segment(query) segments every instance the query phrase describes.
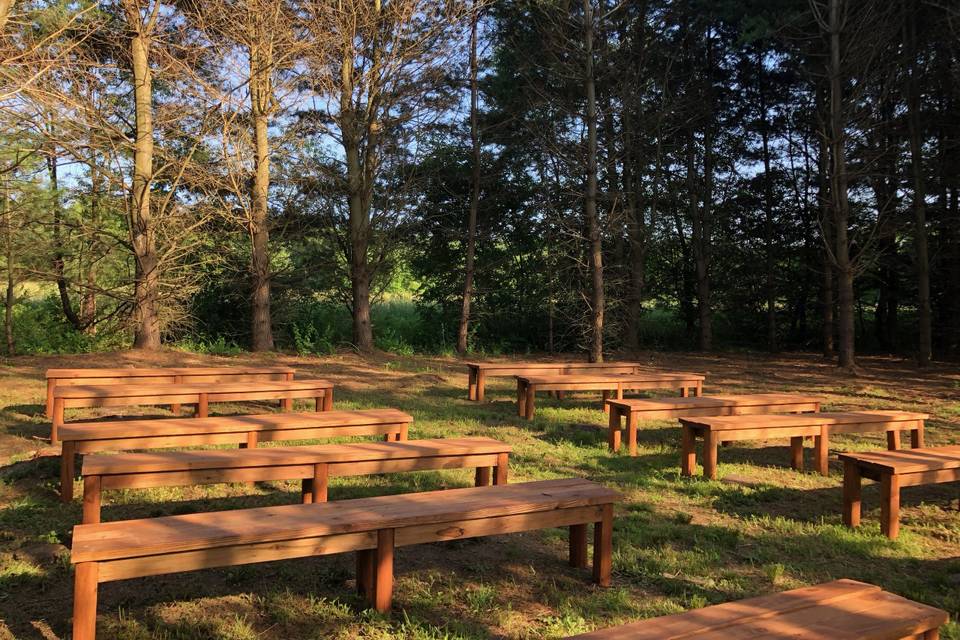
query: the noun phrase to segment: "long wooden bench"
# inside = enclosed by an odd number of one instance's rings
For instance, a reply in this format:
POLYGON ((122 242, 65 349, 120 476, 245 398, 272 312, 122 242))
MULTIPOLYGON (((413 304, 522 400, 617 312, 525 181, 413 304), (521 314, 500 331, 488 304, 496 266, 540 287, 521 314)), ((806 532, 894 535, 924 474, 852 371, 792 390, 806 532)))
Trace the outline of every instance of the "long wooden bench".
POLYGON ((71 560, 75 565, 73 640, 94 640, 98 587, 103 582, 202 569, 357 551, 357 588, 379 612, 389 612, 392 602, 394 548, 401 546, 558 527, 570 527, 570 564, 581 568, 587 565, 587 525, 594 524, 593 578, 600 586, 610 585, 613 506, 621 497, 617 492, 585 479, 565 479, 327 502, 164 517, 139 520, 77 525, 73 531, 71 560))
POLYGON ((54 388, 54 407, 51 432, 51 443, 57 443, 59 429, 64 425, 64 410, 68 408, 79 408, 125 406, 145 406, 193 404, 197 406, 196 417, 208 417, 208 404, 218 402, 233 402, 263 400, 281 400, 285 411, 292 411, 293 399, 315 399, 317 411, 328 411, 332 409, 333 397, 333 384, 325 380, 286 381, 259 381, 224 383, 159 384, 61 385, 54 388))
POLYGON ((232 444, 254 449, 259 442, 272 441, 307 440, 346 436, 381 435, 388 441, 406 441, 409 427, 413 420, 409 414, 393 409, 331 411, 312 413, 278 413, 197 418, 148 419, 65 424, 61 430, 62 445, 61 466, 61 501, 72 501, 75 455, 97 452, 232 444))
POLYGON ((866 583, 843 579, 819 585, 697 609, 683 613, 659 617, 569 637, 568 640, 743 640, 749 638, 823 640, 938 640, 940 628, 949 620, 945 611, 907 599, 866 583))
POLYGON ((517 376, 518 415, 529 420, 533 418, 535 410, 535 397, 537 392, 552 391, 561 393, 569 391, 602 391, 605 412, 608 408, 605 402, 612 393, 618 399, 622 399, 625 391, 632 390, 678 389, 683 397, 687 397, 692 390, 694 396, 702 396, 703 375, 690 373, 664 373, 651 371, 631 374, 614 375, 608 374, 585 374, 517 376))
POLYGON ((578 362, 474 362, 466 364, 468 371, 468 399, 476 401, 483 401, 485 397, 485 388, 487 377, 514 377, 518 375, 566 375, 584 373, 632 374, 646 370, 647 366, 634 362, 606 362, 600 363, 578 362))
POLYGON ((896 539, 899 533, 900 487, 960 481, 960 444, 940 447, 893 451, 857 452, 840 453, 839 458, 844 464, 843 503, 843 521, 847 526, 856 527, 860 525, 861 505, 861 479, 866 478, 879 482, 881 486, 881 533, 892 539, 896 539))
POLYGON ((693 397, 637 399, 612 399, 606 401, 609 412, 609 426, 608 443, 611 451, 618 452, 621 445, 621 428, 625 420, 630 456, 637 456, 637 429, 639 420, 659 420, 683 417, 820 412, 821 398, 790 394, 750 394, 746 395, 717 395, 693 397))
POLYGON ((803 469, 803 442, 806 437, 814 437, 815 462, 816 470, 823 475, 828 475, 829 436, 838 434, 886 432, 888 449, 900 449, 900 431, 910 431, 913 448, 922 447, 924 422, 929 416, 921 413, 897 411, 859 411, 781 415, 760 415, 695 418, 681 418, 682 436, 681 470, 683 475, 692 477, 696 464, 696 438, 704 439, 704 476, 717 479, 717 451, 719 442, 789 438, 791 443, 791 466, 796 470, 803 469))
POLYGON ((145 384, 165 384, 264 381, 283 381, 294 380, 295 368, 281 366, 233 366, 229 367, 182 367, 160 368, 94 368, 50 369, 46 371, 47 392, 46 405, 46 415, 52 418, 54 405, 54 388, 59 385, 145 384))
POLYGON ((475 486, 489 485, 492 474, 493 484, 506 484, 508 477, 508 460, 511 447, 494 439, 481 437, 415 440, 403 442, 335 444, 291 447, 274 447, 249 450, 210 450, 168 451, 87 456, 83 462, 83 523, 100 522, 101 494, 106 490, 257 481, 302 480, 301 498, 303 503, 327 501, 329 478, 436 469, 476 468, 475 486))

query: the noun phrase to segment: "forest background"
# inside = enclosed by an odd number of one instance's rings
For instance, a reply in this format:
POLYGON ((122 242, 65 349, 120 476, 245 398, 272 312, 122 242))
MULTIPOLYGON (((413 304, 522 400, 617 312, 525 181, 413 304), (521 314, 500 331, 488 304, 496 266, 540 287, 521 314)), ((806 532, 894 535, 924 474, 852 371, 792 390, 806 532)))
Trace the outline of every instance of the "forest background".
POLYGON ((927 362, 960 356, 960 9, 940 0, 497 0, 172 0, 0 0, 0 270, 5 280, 5 345, 8 354, 158 348, 164 343, 209 353, 280 349, 323 355, 342 347, 410 353, 584 351, 594 361, 618 349, 817 349, 853 370, 857 352, 891 353, 927 362))

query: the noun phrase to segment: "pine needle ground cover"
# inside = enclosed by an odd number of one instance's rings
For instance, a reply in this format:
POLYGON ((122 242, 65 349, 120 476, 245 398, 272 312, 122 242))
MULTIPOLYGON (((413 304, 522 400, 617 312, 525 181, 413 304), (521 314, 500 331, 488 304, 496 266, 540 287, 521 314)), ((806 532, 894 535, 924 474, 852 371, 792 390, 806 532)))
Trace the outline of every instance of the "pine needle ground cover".
MULTIPOLYGON (((846 577, 865 581, 960 616, 960 515, 956 484, 911 487, 903 490, 901 536, 894 542, 879 535, 879 486, 865 482, 863 526, 854 532, 841 525, 841 475, 835 452, 884 447, 883 434, 831 439, 831 477, 790 471, 788 442, 737 443, 720 451, 720 481, 680 478, 679 431, 671 420, 642 424, 637 458, 607 452, 605 422, 597 394, 575 394, 562 400, 540 397, 533 422, 517 417, 513 381, 496 378, 488 384, 486 403, 466 400, 466 368, 451 358, 334 355, 327 357, 258 356, 218 357, 171 351, 149 356, 132 353, 17 358, 4 362, 0 376, 0 638, 67 638, 72 604, 71 529, 80 519, 80 502, 62 506, 57 499, 59 452, 44 441, 50 426, 43 415, 44 369, 56 367, 291 365, 301 377, 329 377, 336 386, 336 409, 396 407, 414 415, 411 439, 480 435, 511 443, 511 482, 571 476, 587 477, 622 491, 627 499, 617 508, 614 529, 614 583, 610 590, 591 586, 587 573, 566 566, 566 531, 555 530, 401 548, 397 554, 394 614, 388 618, 363 610, 355 593, 352 556, 343 555, 152 577, 102 585, 98 637, 123 639, 476 638, 553 638, 623 622, 846 577)), ((825 410, 892 408, 928 412, 927 446, 960 443, 960 370, 942 367, 921 372, 899 360, 863 358, 861 376, 849 378, 815 356, 639 354, 651 366, 705 373, 705 393, 794 392, 823 396, 825 410)), ((104 521, 294 503, 300 497, 297 483, 268 482, 255 485, 221 485, 107 492, 104 497, 104 521)), ((331 500, 471 485, 471 469, 333 479, 331 500)), ((109 409, 68 413, 67 420, 131 413, 109 409)), ((960 626, 951 622, 943 637, 960 639, 960 626)), ((242 412, 244 407, 216 405, 215 412, 242 412)), ((145 409, 145 415, 170 415, 163 409, 145 409)))

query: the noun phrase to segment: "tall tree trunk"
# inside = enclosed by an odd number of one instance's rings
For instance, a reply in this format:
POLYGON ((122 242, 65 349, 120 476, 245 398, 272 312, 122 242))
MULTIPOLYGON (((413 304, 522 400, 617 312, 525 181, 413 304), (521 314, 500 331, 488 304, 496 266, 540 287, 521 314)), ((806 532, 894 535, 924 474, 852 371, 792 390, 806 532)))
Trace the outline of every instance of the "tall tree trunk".
POLYGON ((917 36, 916 15, 919 11, 919 3, 914 0, 908 3, 906 28, 906 37, 908 68, 907 91, 907 120, 910 146, 913 195, 915 263, 918 288, 918 363, 921 368, 929 365, 932 355, 931 307, 930 291, 929 260, 926 213, 926 188, 923 163, 922 139, 922 131, 920 123, 920 91, 917 79, 917 36))
POLYGON ((765 251, 765 275, 767 330, 767 347, 770 352, 778 351, 776 308, 775 265, 774 244, 773 188, 771 169, 771 159, 769 147, 770 127, 767 110, 764 77, 765 71, 762 54, 758 54, 757 70, 762 149, 762 156, 764 168, 764 229, 765 251))
POLYGON ((85 286, 81 299, 80 318, 83 329, 88 335, 95 335, 97 331, 96 323, 97 305, 97 297, 96 290, 98 269, 97 252, 99 245, 96 234, 100 227, 101 221, 101 197, 103 186, 96 155, 89 165, 91 185, 90 198, 90 223, 95 232, 93 238, 86 243, 86 251, 85 286))
MULTIPOLYGON (((56 146, 51 145, 46 158, 51 195, 52 223, 52 232, 54 248, 53 262, 52 266, 62 309, 66 318, 74 329, 80 330, 82 326, 80 319, 74 310, 70 299, 68 285, 65 275, 65 259, 63 249, 62 226, 62 207, 59 189, 58 158, 56 146)), ((51 137, 54 132, 50 131, 51 137)), ((49 126, 53 126, 52 121, 49 126)))
POLYGON ((603 362, 604 298, 604 286, 601 233, 597 209, 597 127, 596 92, 594 72, 594 41, 593 9, 591 0, 583 0, 583 20, 585 56, 586 60, 584 77, 586 98, 587 152, 587 167, 585 203, 585 214, 589 245, 589 258, 591 281, 591 316, 589 358, 591 362, 603 362))
POLYGON ((159 287, 159 263, 151 205, 151 194, 153 175, 154 136, 152 105, 152 71, 149 64, 149 58, 153 28, 160 5, 154 5, 152 14, 144 21, 140 13, 140 4, 131 0, 124 0, 124 7, 131 32, 131 52, 135 107, 135 138, 130 220, 131 241, 135 262, 135 284, 133 313, 134 327, 134 348, 152 350, 160 348, 159 287))
POLYGON ((272 67, 271 52, 261 44, 262 38, 249 46, 250 84, 251 108, 255 138, 255 168, 249 227, 251 243, 252 315, 251 337, 253 351, 270 351, 274 347, 271 318, 270 275, 268 211, 268 198, 270 182, 270 146, 268 134, 268 122, 272 99, 271 72, 272 67))
POLYGON ((354 62, 352 42, 345 42, 341 69, 340 126, 346 161, 349 215, 350 267, 352 298, 353 343, 360 352, 370 352, 373 348, 373 342, 370 307, 370 271, 368 262, 370 189, 361 163, 359 126, 353 103, 353 73, 354 62))
POLYGON ((14 270, 14 260, 13 237, 10 216, 8 194, 5 182, 0 197, 0 213, 3 229, 4 249, 6 264, 6 284, 4 326, 5 332, 6 352, 7 356, 15 356, 16 350, 13 329, 13 308, 15 301, 15 290, 16 276, 14 270))
MULTIPOLYGON (((816 134, 819 142, 817 171, 818 183, 818 198, 822 247, 820 252, 821 258, 821 276, 820 299, 822 342, 822 352, 825 358, 833 358, 835 354, 835 338, 836 330, 834 310, 835 305, 834 286, 834 272, 832 254, 833 239, 832 228, 832 198, 830 191, 829 168, 830 164, 828 115, 824 114, 822 119, 823 131, 816 134)), ((826 99, 822 94, 822 90, 818 87, 818 109, 825 105, 826 99)))
POLYGON ((839 328, 838 363, 841 368, 850 369, 855 368, 855 324, 854 265, 850 255, 849 229, 848 175, 845 155, 846 125, 843 107, 843 89, 841 39, 842 24, 840 4, 846 0, 829 0, 829 28, 830 50, 828 73, 830 81, 830 109, 831 191, 835 239, 834 262, 837 271, 839 328))
POLYGON ((471 189, 471 198, 468 217, 467 241, 464 286, 461 313, 458 329, 457 344, 457 351, 462 355, 467 352, 471 308, 475 270, 475 256, 476 234, 480 194, 481 164, 481 149, 478 122, 479 95, 478 84, 478 27, 481 9, 474 3, 471 19, 470 52, 470 86, 471 90, 470 129, 472 156, 471 189))

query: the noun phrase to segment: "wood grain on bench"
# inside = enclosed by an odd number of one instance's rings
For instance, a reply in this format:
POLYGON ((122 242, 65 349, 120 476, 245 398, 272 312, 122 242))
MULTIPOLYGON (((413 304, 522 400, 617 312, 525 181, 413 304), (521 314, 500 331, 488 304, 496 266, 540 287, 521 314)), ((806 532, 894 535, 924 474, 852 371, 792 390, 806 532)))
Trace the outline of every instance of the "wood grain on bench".
POLYGON ((73 530, 71 562, 75 564, 73 639, 92 640, 95 636, 98 583, 161 574, 357 551, 358 587, 379 612, 391 609, 394 547, 558 527, 571 527, 570 563, 585 568, 587 560, 586 525, 594 524, 594 580, 603 587, 610 584, 613 504, 622 498, 617 492, 585 479, 565 479, 358 499, 327 503, 303 504, 94 524, 77 525, 73 530))
POLYGON ((637 362, 607 362, 599 363, 577 362, 473 362, 465 364, 468 368, 468 399, 482 402, 485 396, 485 385, 487 377, 513 377, 517 375, 561 375, 602 372, 614 374, 624 374, 639 373, 648 367, 637 362))
POLYGON ((64 423, 64 410, 68 408, 168 405, 193 404, 197 406, 197 417, 207 417, 209 402, 233 402, 263 400, 281 400, 285 411, 291 411, 293 400, 300 398, 315 399, 317 411, 332 409, 333 395, 333 384, 325 380, 285 381, 257 381, 222 383, 144 384, 66 385, 58 385, 53 392, 54 406, 51 431, 51 440, 54 444, 59 438, 59 431, 64 423))
MULTIPOLYGON (((528 420, 532 419, 535 411, 535 397, 537 392, 544 391, 564 392, 569 391, 601 391, 605 402, 612 392, 617 399, 622 399, 625 391, 630 390, 678 389, 685 398, 692 389, 694 396, 701 396, 704 375, 692 373, 669 373, 650 371, 617 375, 611 374, 529 375, 517 375, 518 414, 528 420)), ((604 411, 608 410, 606 403, 603 404, 604 411)))
POLYGON ((637 429, 639 420, 658 420, 684 417, 816 412, 820 410, 821 398, 792 394, 770 394, 716 395, 693 397, 637 399, 611 399, 606 401, 609 411, 609 423, 608 444, 611 451, 619 451, 621 443, 621 427, 625 418, 630 456, 637 456, 637 429))
POLYGON ((278 381, 293 380, 295 368, 282 366, 232 366, 230 367, 180 367, 158 368, 70 368, 50 369, 46 371, 47 389, 46 414, 49 418, 53 416, 53 390, 56 385, 127 384, 133 383, 166 384, 193 382, 224 382, 263 381, 274 380, 278 381))
POLYGON ((704 475, 714 480, 717 476, 717 446, 721 441, 758 440, 789 438, 791 442, 791 466, 797 470, 803 469, 803 441, 805 437, 814 437, 816 469, 823 475, 828 475, 829 436, 838 434, 886 432, 888 449, 900 448, 900 431, 910 431, 913 448, 922 447, 924 422, 929 416, 922 413, 895 411, 869 410, 870 411, 815 413, 780 415, 756 415, 695 418, 681 418, 682 436, 681 470, 683 475, 692 476, 696 463, 696 438, 704 439, 704 475))
POLYGON ((395 409, 372 409, 366 410, 259 414, 186 419, 182 418, 129 420, 66 424, 61 429, 62 446, 61 465, 61 501, 72 501, 75 454, 143 449, 233 444, 253 449, 259 442, 321 439, 345 436, 381 435, 388 441, 406 441, 412 416, 395 409))
POLYGON ((879 482, 881 486, 881 533, 892 539, 897 539, 899 531, 900 491, 901 487, 960 481, 960 445, 906 450, 840 453, 839 458, 844 464, 843 505, 843 522, 848 526, 854 527, 859 526, 861 513, 861 481, 863 477, 879 482))
POLYGON ((939 628, 949 620, 946 612, 884 591, 873 585, 845 579, 810 587, 712 606, 573 636, 567 640, 741 640, 749 638, 792 638, 808 640, 936 640, 939 636, 939 628))
POLYGON ((511 446, 483 436, 448 439, 416 440, 403 442, 335 444, 238 450, 212 450, 168 451, 89 456, 84 459, 82 474, 84 482, 83 523, 100 522, 101 493, 105 490, 235 482, 282 480, 302 480, 302 503, 327 501, 329 478, 432 469, 476 468, 476 486, 489 485, 492 476, 493 484, 506 484, 508 477, 508 460, 511 446))

